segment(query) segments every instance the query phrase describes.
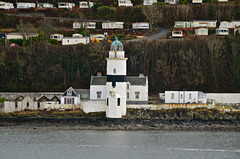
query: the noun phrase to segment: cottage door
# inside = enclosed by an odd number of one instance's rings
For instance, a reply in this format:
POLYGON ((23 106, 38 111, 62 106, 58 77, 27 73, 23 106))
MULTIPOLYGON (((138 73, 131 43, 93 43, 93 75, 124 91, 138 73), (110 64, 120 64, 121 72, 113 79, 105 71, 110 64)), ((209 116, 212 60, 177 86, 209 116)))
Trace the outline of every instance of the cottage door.
POLYGON ((184 91, 180 91, 179 94, 179 103, 184 103, 184 91))

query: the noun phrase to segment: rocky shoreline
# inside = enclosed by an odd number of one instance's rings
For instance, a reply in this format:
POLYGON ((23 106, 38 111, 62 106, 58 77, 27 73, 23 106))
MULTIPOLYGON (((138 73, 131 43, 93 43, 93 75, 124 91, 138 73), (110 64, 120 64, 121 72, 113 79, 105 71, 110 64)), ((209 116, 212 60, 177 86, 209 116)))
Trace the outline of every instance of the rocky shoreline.
POLYGON ((194 110, 182 109, 176 109, 174 110, 161 110, 157 111, 145 110, 128 110, 127 115, 122 119, 109 119, 105 118, 105 113, 94 113, 86 114, 79 110, 70 111, 62 112, 56 111, 48 112, 44 111, 26 112, 27 111, 7 114, 0 114, 0 129, 35 129, 39 130, 43 129, 70 130, 122 130, 126 131, 137 130, 150 131, 154 130, 159 131, 240 131, 240 113, 238 112, 224 113, 217 110, 198 109, 194 110))

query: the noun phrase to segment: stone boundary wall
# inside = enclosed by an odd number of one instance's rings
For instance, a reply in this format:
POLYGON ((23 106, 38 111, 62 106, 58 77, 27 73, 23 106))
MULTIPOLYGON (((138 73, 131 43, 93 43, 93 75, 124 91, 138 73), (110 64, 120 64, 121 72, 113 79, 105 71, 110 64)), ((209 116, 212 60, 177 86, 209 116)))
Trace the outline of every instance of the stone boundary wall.
POLYGON ((21 95, 24 97, 28 96, 32 98, 36 97, 39 98, 43 96, 45 96, 49 98, 53 98, 51 97, 56 96, 60 99, 60 96, 65 92, 0 92, 0 98, 4 98, 8 100, 14 100, 21 95))
POLYGON ((104 100, 105 101, 101 100, 89 100, 87 101, 83 101, 81 102, 81 106, 82 110, 86 113, 97 112, 105 112, 106 110, 106 101, 104 100))
POLYGON ((77 105, 65 104, 45 104, 45 109, 48 109, 46 110, 51 109, 81 109, 81 105, 77 105))
POLYGON ((229 105, 236 104, 240 104, 240 93, 206 93, 207 95, 207 99, 214 99, 216 104, 220 104, 225 105, 225 104, 229 105))

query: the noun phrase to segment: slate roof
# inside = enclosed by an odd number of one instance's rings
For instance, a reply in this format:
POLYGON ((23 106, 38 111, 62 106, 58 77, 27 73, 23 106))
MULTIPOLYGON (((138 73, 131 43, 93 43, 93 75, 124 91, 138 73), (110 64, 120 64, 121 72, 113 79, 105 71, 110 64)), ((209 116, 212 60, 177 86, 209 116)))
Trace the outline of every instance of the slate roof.
MULTIPOLYGON (((137 76, 126 76, 126 82, 128 82, 132 85, 146 85, 147 77, 145 76, 141 77, 137 76)), ((107 76, 91 76, 91 80, 90 85, 106 85, 107 80, 107 76)))

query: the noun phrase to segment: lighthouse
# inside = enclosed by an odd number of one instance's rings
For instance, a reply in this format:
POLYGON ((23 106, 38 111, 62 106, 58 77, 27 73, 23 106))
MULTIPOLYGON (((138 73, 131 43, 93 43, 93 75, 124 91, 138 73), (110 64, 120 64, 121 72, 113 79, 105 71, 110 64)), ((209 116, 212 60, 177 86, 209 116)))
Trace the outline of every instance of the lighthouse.
POLYGON ((126 76, 127 74, 126 69, 127 63, 126 65, 127 58, 125 58, 125 51, 123 50, 123 46, 121 42, 119 41, 117 37, 116 37, 114 42, 112 42, 109 53, 109 57, 107 59, 106 57, 107 63, 107 72, 106 93, 106 117, 109 118, 120 118, 125 115, 126 115, 126 86, 127 88, 126 80, 126 76))

